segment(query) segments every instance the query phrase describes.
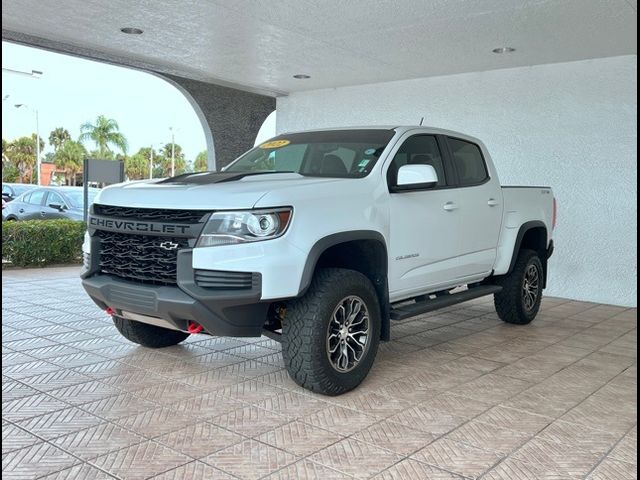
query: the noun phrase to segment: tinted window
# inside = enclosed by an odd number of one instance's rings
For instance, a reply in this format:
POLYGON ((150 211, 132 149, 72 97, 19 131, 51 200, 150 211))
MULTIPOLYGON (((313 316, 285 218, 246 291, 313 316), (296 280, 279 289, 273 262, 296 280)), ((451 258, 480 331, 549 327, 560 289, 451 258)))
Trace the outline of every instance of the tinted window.
MULTIPOLYGON (((84 202, 84 193, 82 189, 78 189, 76 190, 69 190, 64 192, 69 203, 72 208, 83 208, 84 202)), ((93 189, 89 189, 88 193, 89 205, 92 204, 99 190, 93 189)))
POLYGON ((453 161, 458 174, 459 180, 461 186, 468 186, 480 184, 488 179, 488 175, 484 160, 480 149, 477 145, 463 140, 453 138, 449 138, 448 140, 452 154, 453 161))
POLYGON ((45 194, 47 190, 37 190, 33 192, 32 192, 25 201, 28 203, 36 205, 41 205, 45 194))
POLYGON ((435 137, 431 135, 418 135, 407 139, 397 152, 391 164, 387 173, 387 177, 389 185, 396 185, 397 181, 397 174, 400 167, 409 164, 419 164, 430 165, 434 167, 438 176, 438 182, 437 186, 447 186, 446 178, 443 161, 437 141, 435 137))
POLYGON ((66 203, 63 199, 58 193, 54 192, 49 192, 49 195, 47 199, 47 205, 55 204, 62 205, 66 205, 66 203))
POLYGON ((391 130, 370 129, 372 130, 341 130, 309 132, 281 135, 259 145, 242 156, 226 168, 225 172, 296 172, 302 175, 344 178, 364 177, 370 172, 395 132, 391 130))

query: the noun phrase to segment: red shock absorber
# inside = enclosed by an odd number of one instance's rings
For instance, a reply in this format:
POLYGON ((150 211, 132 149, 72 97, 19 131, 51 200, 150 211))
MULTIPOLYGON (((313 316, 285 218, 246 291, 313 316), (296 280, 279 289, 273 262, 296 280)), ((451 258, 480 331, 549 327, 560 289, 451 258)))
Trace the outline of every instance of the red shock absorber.
POLYGON ((202 332, 204 327, 196 322, 190 321, 189 320, 187 328, 187 332, 191 334, 197 334, 202 332))
POLYGON ((116 311, 111 307, 107 307, 105 310, 106 314, 110 316, 111 316, 115 315, 116 311))

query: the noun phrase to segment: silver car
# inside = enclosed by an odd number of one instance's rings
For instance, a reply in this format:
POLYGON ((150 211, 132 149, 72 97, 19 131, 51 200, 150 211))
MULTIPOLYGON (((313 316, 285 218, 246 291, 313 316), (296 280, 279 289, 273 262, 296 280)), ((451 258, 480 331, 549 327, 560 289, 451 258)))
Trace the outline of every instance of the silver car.
MULTIPOLYGON (((2 210, 2 221, 44 219, 60 219, 65 218, 79 221, 83 220, 84 205, 84 195, 82 187, 41 187, 25 192, 12 201, 7 203, 2 210)), ((100 189, 89 187, 89 206, 100 189)))

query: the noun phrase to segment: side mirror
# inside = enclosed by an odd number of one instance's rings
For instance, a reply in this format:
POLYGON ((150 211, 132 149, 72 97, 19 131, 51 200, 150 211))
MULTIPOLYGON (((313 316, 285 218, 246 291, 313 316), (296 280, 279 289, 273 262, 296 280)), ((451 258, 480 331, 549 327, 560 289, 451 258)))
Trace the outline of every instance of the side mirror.
POLYGON ((422 189, 429 189, 435 187, 438 183, 438 176, 434 167, 430 165, 418 164, 412 164, 410 165, 405 165, 399 168, 396 187, 395 185, 394 191, 419 190, 422 189))
POLYGON ((55 209, 59 211, 63 211, 67 209, 66 208, 64 205, 56 203, 52 203, 48 205, 50 208, 55 209))

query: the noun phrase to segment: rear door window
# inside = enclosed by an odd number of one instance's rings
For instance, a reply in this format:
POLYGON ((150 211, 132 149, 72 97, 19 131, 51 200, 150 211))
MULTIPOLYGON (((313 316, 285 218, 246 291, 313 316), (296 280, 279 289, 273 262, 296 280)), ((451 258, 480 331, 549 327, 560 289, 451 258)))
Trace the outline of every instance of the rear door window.
POLYGON ((29 195, 28 199, 25 200, 27 203, 35 205, 42 205, 43 200, 46 193, 46 191, 44 190, 36 190, 29 195))
POLYGON ((448 137, 448 141, 451 152, 452 159, 457 172, 460 186, 472 186, 484 183, 489 177, 485 162, 479 146, 473 143, 459 139, 448 137))

